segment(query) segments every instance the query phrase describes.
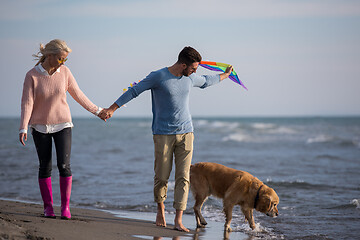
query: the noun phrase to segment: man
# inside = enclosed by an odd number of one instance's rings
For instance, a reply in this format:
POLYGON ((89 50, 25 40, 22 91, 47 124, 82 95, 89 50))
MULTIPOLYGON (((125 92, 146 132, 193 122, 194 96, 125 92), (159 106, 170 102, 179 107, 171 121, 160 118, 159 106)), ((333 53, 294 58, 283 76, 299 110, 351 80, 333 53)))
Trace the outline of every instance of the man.
POLYGON ((156 221, 157 226, 166 227, 164 202, 167 196, 167 183, 172 169, 173 155, 175 156, 175 176, 174 203, 173 205, 176 210, 175 222, 175 229, 182 231, 190 232, 182 223, 182 218, 183 212, 186 208, 189 189, 189 176, 193 150, 193 128, 192 121, 189 109, 189 95, 191 87, 196 87, 205 88, 221 81, 229 76, 232 70, 232 67, 227 68, 224 74, 209 76, 201 76, 194 74, 196 71, 201 60, 201 56, 193 47, 186 47, 180 52, 177 62, 171 66, 150 73, 147 77, 131 88, 118 98, 108 109, 104 109, 100 117, 107 119, 113 115, 114 111, 134 98, 146 90, 151 90, 152 96, 152 103, 153 121, 152 126, 155 154, 155 158, 154 169, 155 173, 154 180, 154 199, 158 206, 156 221))

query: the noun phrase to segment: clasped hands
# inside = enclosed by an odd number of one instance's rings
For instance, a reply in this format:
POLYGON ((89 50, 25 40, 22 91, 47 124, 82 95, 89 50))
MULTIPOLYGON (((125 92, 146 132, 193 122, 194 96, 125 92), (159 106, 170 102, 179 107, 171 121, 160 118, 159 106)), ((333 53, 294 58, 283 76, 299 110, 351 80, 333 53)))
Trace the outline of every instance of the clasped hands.
POLYGON ((113 104, 108 108, 104 108, 98 115, 98 117, 105 121, 113 116, 114 113, 117 108, 118 110, 119 106, 115 103, 113 104))

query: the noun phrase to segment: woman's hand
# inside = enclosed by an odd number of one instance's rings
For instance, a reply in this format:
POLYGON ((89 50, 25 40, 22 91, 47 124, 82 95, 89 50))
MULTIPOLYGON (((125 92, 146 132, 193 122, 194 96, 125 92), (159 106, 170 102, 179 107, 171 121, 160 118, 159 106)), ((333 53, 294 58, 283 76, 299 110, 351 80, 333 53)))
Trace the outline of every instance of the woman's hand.
POLYGON ((25 146, 25 142, 23 141, 27 141, 27 133, 20 133, 19 135, 19 139, 21 143, 21 144, 25 146))
POLYGON ((108 108, 103 109, 99 114, 99 117, 105 121, 113 116, 114 112, 120 107, 115 103, 113 104, 108 108))

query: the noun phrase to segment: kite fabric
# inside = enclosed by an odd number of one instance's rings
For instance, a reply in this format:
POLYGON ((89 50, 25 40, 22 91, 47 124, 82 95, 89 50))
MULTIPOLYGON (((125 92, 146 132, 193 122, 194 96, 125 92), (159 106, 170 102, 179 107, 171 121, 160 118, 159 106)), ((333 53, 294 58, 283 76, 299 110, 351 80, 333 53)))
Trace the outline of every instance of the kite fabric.
MULTIPOLYGON (((207 69, 214 71, 218 71, 225 72, 227 68, 228 67, 232 65, 228 64, 222 63, 217 62, 205 61, 201 61, 199 65, 207 69)), ((248 90, 244 85, 240 79, 239 79, 237 74, 233 68, 233 70, 229 77, 232 81, 240 85, 247 90, 248 90)))

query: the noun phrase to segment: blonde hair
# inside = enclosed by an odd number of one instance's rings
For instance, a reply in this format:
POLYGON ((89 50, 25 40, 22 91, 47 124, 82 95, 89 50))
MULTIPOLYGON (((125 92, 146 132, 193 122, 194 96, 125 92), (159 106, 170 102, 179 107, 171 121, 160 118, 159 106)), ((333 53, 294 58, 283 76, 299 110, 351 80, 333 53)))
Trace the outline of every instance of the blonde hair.
POLYGON ((40 43, 40 51, 36 54, 31 55, 36 58, 34 59, 39 61, 35 64, 37 65, 45 61, 45 58, 50 54, 57 54, 61 52, 62 51, 69 53, 72 51, 67 45, 65 41, 58 39, 56 39, 52 40, 44 46, 44 45, 40 43))

